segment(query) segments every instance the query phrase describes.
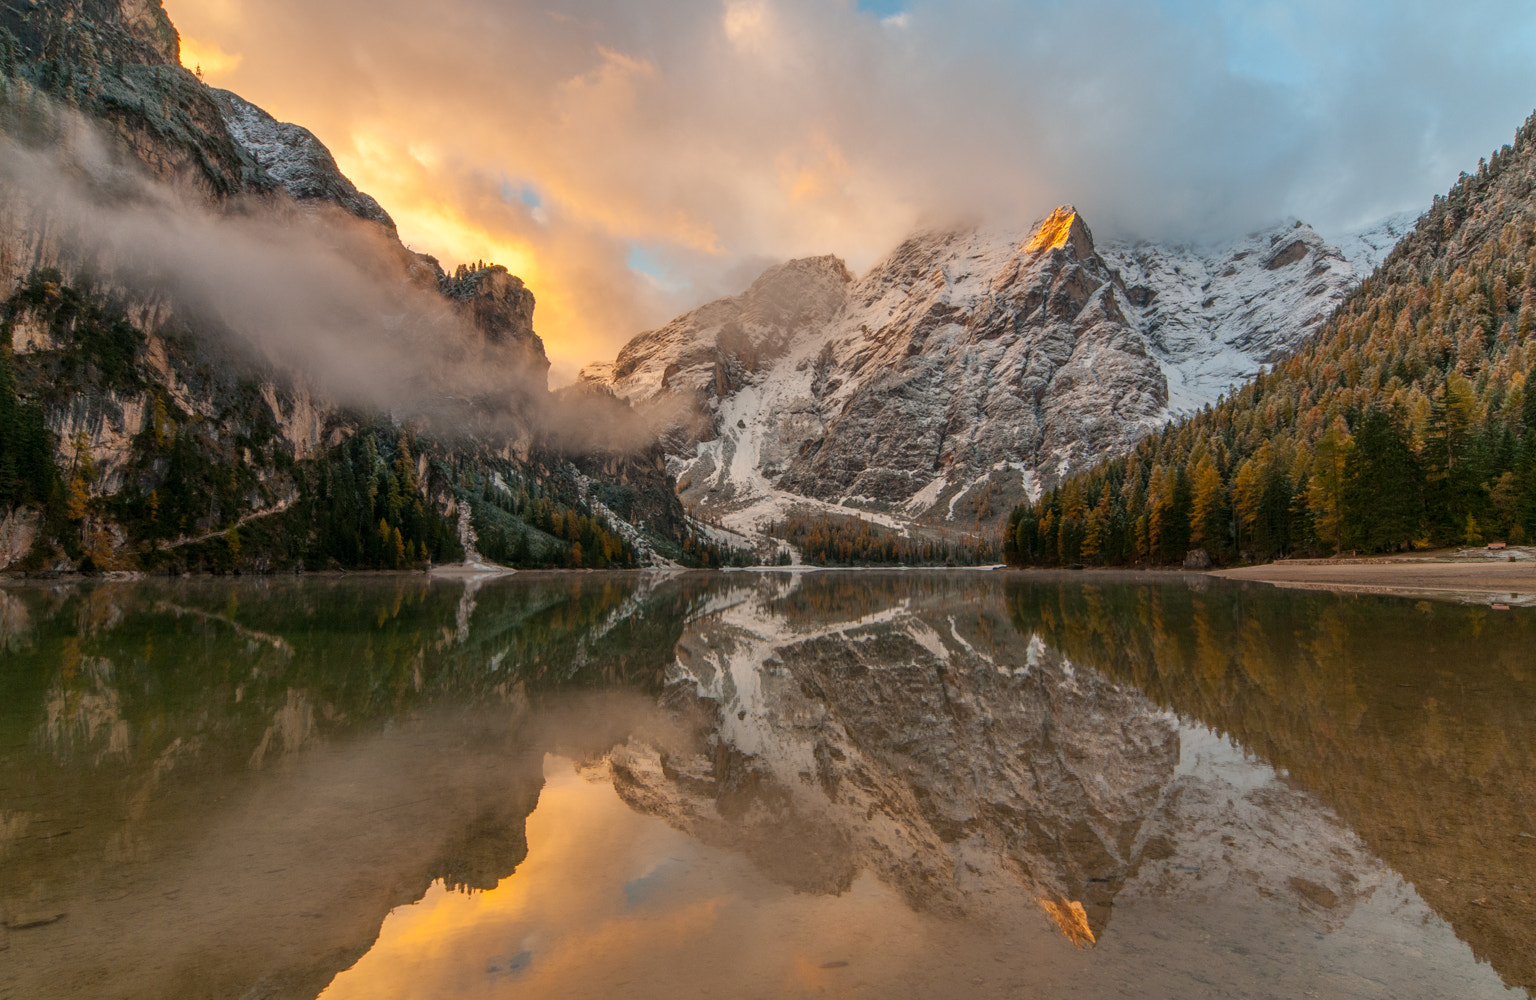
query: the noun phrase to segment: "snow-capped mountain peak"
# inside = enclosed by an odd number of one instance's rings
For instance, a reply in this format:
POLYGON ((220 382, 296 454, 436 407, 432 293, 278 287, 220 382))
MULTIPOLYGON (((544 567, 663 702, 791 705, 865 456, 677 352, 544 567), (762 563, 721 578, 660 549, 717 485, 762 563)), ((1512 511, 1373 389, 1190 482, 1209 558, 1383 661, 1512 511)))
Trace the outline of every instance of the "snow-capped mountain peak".
POLYGON ((612 362, 582 372, 639 405, 686 402, 667 449, 684 501, 748 533, 798 507, 857 515, 897 526, 915 522, 985 525, 1068 472, 1126 448, 1145 432, 1208 403, 1286 352, 1317 327, 1386 251, 1402 224, 1389 220, 1349 243, 1354 260, 1297 219, 1212 247, 1095 241, 1087 223, 1073 207, 1062 205, 1022 234, 971 229, 918 232, 856 280, 835 256, 792 261, 769 270, 743 294, 709 303, 631 341, 612 362))

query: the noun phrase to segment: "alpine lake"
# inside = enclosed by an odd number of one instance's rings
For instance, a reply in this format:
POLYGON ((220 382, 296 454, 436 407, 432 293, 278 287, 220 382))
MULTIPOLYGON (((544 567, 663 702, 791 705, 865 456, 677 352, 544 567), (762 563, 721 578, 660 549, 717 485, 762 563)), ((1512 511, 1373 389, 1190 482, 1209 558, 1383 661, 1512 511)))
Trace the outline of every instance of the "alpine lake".
POLYGON ((674 574, 527 573, 475 582, 400 576, 21 583, 0 587, 0 998, 281 998, 1276 997, 1448 998, 1531 997, 1536 989, 1536 610, 1295 591, 1184 574, 746 571, 674 574))

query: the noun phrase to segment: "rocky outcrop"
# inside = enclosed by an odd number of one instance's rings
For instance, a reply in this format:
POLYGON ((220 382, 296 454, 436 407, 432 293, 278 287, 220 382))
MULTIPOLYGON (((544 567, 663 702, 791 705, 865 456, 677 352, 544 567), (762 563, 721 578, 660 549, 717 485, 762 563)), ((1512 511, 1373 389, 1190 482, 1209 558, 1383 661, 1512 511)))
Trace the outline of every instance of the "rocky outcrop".
POLYGON ((612 365, 590 367, 591 380, 612 383, 631 395, 655 397, 663 393, 687 393, 700 403, 725 398, 766 371, 798 338, 819 332, 842 311, 852 276, 840 259, 830 256, 792 261, 769 269, 743 294, 709 303, 685 314, 660 329, 638 335, 620 351, 612 365))
POLYGON ((1127 325, 1125 299, 1094 250, 1091 234, 1075 212, 1066 209, 1045 220, 1026 241, 992 246, 976 233, 918 237, 907 242, 852 288, 831 352, 820 401, 827 415, 825 434, 799 444, 781 482, 784 489, 826 500, 871 503, 921 516, 996 476, 1008 495, 1021 496, 1028 484, 1022 472, 1041 468, 1040 454, 1088 458, 1133 437, 1164 405, 1155 362, 1127 325), (936 494, 925 510, 915 498, 926 490, 936 494))
POLYGON ((160 0, 19 0, 0 9, 0 25, 13 35, 25 51, 51 59, 69 59, 73 65, 59 65, 60 70, 74 69, 81 61, 168 66, 179 65, 180 38, 160 0), (82 53, 95 57, 90 60, 80 60, 82 53))
MULTIPOLYGON (((179 63, 179 37, 158 0, 51 0, 47 3, 29 2, 0 5, 0 73, 20 80, 55 102, 81 111, 128 147, 137 160, 161 180, 198 187, 217 197, 270 190, 275 183, 225 129, 221 109, 209 89, 179 63)), ((35 99, 8 86, 4 101, 13 106, 35 99)), ((5 113, 7 133, 26 116, 13 107, 5 113)))
POLYGON ((668 450, 686 502, 747 532, 796 508, 859 510, 890 520, 988 524, 1025 496, 1127 445, 1174 416, 1196 409, 1273 359, 1317 326, 1359 277, 1355 269, 1311 228, 1294 222, 1215 248, 1098 244, 1081 214, 1064 205, 1021 237, 973 230, 918 233, 856 281, 835 257, 795 261, 769 271, 743 295, 707 304, 629 342, 612 364, 592 365, 582 375, 639 404, 683 403, 668 450))
MULTIPOLYGON (((852 276, 839 258, 828 256, 792 261, 769 269, 740 295, 712 302, 686 313, 660 329, 641 334, 624 347, 612 363, 594 363, 581 373, 585 382, 609 388, 627 399, 673 405, 669 453, 689 453, 698 442, 718 439, 729 418, 722 408, 744 388, 763 382, 792 345, 816 335, 842 311, 852 276)), ((790 456, 772 452, 763 459, 772 471, 790 456)), ((691 485, 699 469, 673 463, 691 485)))
POLYGON ((229 134, 290 196, 301 202, 315 200, 333 204, 360 218, 376 222, 393 232, 395 227, 392 219, 372 197, 360 192, 352 182, 341 173, 331 153, 309 130, 297 125, 280 122, 258 107, 227 90, 211 89, 210 93, 219 106, 229 134))
POLYGON ((518 356, 520 367, 527 371, 532 381, 545 387, 550 365, 543 342, 533 330, 534 296, 521 280, 498 264, 473 269, 462 268, 451 280, 445 276, 439 282, 440 291, 455 303, 471 325, 482 333, 488 343, 506 347, 518 356))
POLYGON ((0 522, 0 571, 19 562, 30 553, 41 528, 42 518, 40 512, 23 508, 10 510, 0 522))

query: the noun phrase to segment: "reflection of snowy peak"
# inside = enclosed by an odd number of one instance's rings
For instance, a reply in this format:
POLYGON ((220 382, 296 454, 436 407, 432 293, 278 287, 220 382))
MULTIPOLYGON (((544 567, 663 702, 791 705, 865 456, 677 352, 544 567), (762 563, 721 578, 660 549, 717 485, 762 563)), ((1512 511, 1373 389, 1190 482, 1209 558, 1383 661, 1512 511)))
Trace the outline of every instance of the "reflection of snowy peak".
POLYGON ((635 739, 609 756, 615 787, 627 803, 711 844, 741 851, 771 877, 802 892, 841 893, 865 870, 898 890, 915 908, 974 912, 1023 892, 1076 944, 1102 938, 1122 893, 1134 900, 1266 898, 1299 908, 1312 928, 1337 927, 1389 877, 1358 840, 1308 796, 1207 728, 1181 723, 1137 692, 1061 655, 1036 636, 1020 637, 984 587, 957 586, 943 598, 894 597, 877 578, 862 589, 861 615, 826 610, 826 593, 795 595, 803 581, 789 578, 726 595, 685 629, 669 679, 668 702, 701 724, 696 746, 662 746, 635 739))
MULTIPOLYGON (((859 508, 880 518, 977 523, 998 518, 1025 495, 1118 450, 1175 416, 1198 408, 1282 354, 1321 323, 1359 278, 1358 267, 1309 227, 1293 221, 1218 247, 1098 244, 1076 210, 1063 206, 1023 237, 977 230, 918 233, 858 280, 834 257, 798 260, 769 270, 745 293, 700 307, 626 345, 613 364, 593 365, 582 374, 637 403, 684 402, 668 452, 686 501, 749 530, 797 506, 859 508)), ((1399 223, 1355 240, 1351 256, 1373 266, 1403 229, 1399 223)))

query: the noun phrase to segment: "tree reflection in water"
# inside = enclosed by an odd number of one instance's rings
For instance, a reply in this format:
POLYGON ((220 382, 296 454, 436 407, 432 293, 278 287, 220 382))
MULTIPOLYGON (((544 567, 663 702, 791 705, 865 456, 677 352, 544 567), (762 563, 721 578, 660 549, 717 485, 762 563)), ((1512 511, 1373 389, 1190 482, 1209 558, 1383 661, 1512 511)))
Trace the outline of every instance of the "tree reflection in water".
POLYGON ((1007 588, 1010 611, 1020 633, 1038 636, 1068 657, 1141 690, 1156 703, 1230 736, 1332 808, 1376 854, 1404 876, 1482 960, 1490 962, 1508 985, 1536 989, 1536 753, 1536 615, 1528 611, 1242 586, 1037 584, 1016 581, 1007 588))
MULTIPOLYGON (((536 884, 604 900, 660 892, 697 920, 711 897, 719 946, 740 949, 751 925, 785 937, 752 944, 755 974, 787 962, 786 992, 837 988, 844 965, 810 960, 810 941, 855 940, 897 993, 982 996, 1071 981, 1092 992, 1132 976, 1153 991, 1203 993, 1262 978, 1278 990, 1338 987, 1348 976, 1423 977, 1448 993, 1491 996, 1490 987, 1383 858, 1512 986, 1533 984, 1528 938, 1535 829, 1530 615, 1225 585, 1193 586, 1184 578, 940 573, 528 575, 475 587, 404 577, 0 589, 0 916, 0 994, 150 997, 169 993, 313 997, 396 922, 493 911, 536 884), (596 852, 575 871, 575 841, 541 851, 534 827, 556 837, 578 801, 596 852), (582 782, 546 797, 546 753, 574 762, 582 782), (629 829, 656 857, 604 846, 629 829), (888 941, 866 935, 897 900, 888 941), (640 875, 606 862, 633 855, 640 875), (1213 956, 1211 936, 1241 942, 1213 956)), ((653 941, 643 952, 701 987, 732 982, 653 941)), ((495 983, 532 983, 533 946, 486 959, 495 983)), ((581 982, 601 987, 596 955, 581 982)))

